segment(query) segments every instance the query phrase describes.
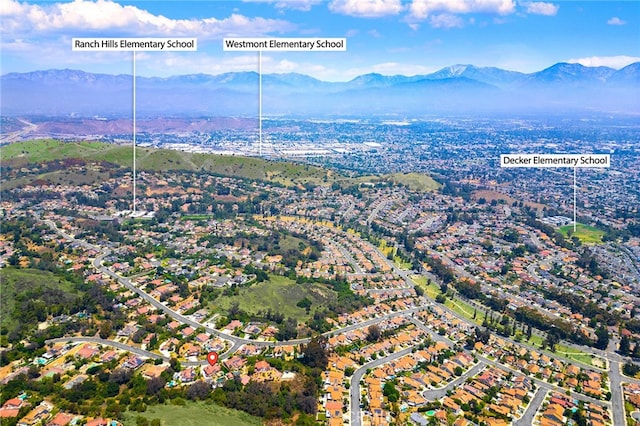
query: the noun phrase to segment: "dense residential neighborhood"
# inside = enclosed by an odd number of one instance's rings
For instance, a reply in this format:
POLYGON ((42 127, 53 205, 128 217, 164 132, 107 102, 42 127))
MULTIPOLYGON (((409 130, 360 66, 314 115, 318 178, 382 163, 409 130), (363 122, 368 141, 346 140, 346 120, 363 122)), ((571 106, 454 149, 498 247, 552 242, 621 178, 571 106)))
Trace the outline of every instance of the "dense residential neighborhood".
POLYGON ((287 418, 298 424, 359 425, 405 424, 510 425, 618 424, 639 408, 640 380, 632 358, 640 348, 640 328, 634 318, 639 307, 637 279, 614 274, 605 261, 616 250, 631 250, 639 244, 637 235, 595 244, 555 231, 573 223, 558 210, 516 201, 516 192, 466 182, 418 188, 375 178, 302 186, 184 171, 142 171, 138 174, 139 210, 130 210, 132 173, 109 163, 63 160, 11 169, 0 206, 4 224, 0 242, 2 272, 17 297, 2 314, 14 319, 20 313, 24 326, 17 328, 15 320, 3 322, 2 397, 0 416, 10 424, 121 424, 129 411, 145 422, 145 407, 166 401, 205 400, 268 419, 287 418), (25 279, 43 281, 31 300, 19 294, 25 279), (15 181, 44 173, 57 173, 61 180, 15 181), (291 401, 265 410, 259 401, 277 397, 291 401), (51 291, 43 278, 59 280, 65 291, 51 291), (446 187, 465 188, 466 195, 451 195, 446 187), (100 177, 100 181, 82 181, 87 174, 100 177), (86 392, 97 392, 97 401, 86 392))

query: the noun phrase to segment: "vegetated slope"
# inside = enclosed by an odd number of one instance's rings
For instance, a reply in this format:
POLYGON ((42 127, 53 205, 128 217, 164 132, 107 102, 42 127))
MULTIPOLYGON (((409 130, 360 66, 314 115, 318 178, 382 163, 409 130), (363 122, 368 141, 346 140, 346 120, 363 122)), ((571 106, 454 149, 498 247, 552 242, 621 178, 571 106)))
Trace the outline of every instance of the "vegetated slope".
POLYGON ((79 294, 73 284, 57 276, 53 272, 34 269, 18 269, 10 267, 0 269, 0 280, 2 287, 0 309, 0 324, 10 332, 17 327, 25 328, 33 326, 44 318, 50 310, 54 310, 70 305, 79 294))
POLYGON ((384 176, 384 178, 392 182, 401 184, 406 186, 413 191, 423 192, 433 191, 443 186, 428 175, 419 173, 396 173, 384 176))
POLYGON ((300 322, 308 320, 316 310, 321 309, 337 299, 337 293, 322 284, 310 284, 300 285, 287 277, 271 276, 269 281, 255 284, 249 287, 240 288, 238 295, 220 296, 212 303, 225 313, 234 302, 238 303, 240 309, 251 314, 255 314, 259 311, 265 311, 270 310, 275 313, 279 313, 285 316, 294 318, 300 322), (304 308, 297 306, 298 302, 305 298, 311 301, 310 313, 306 313, 304 308))
MULTIPOLYGON (((174 150, 136 147, 137 170, 158 171, 184 170, 209 173, 217 175, 258 180, 276 183, 289 187, 301 187, 306 184, 321 185, 330 185, 335 182, 348 185, 358 184, 364 181, 389 181, 406 185, 412 190, 425 192, 437 189, 441 185, 426 174, 414 173, 398 173, 389 175, 352 178, 342 175, 335 171, 305 164, 282 161, 265 160, 260 158, 199 153, 192 153, 174 150)), ((0 147, 0 160, 5 167, 22 167, 34 164, 57 160, 76 159, 98 162, 103 161, 127 168, 131 168, 133 164, 133 148, 129 145, 120 145, 98 142, 65 142, 47 139, 18 142, 0 147)), ((36 175, 32 177, 60 184, 89 184, 92 177, 97 179, 102 176, 89 171, 80 176, 70 171, 36 175)), ((3 182, 6 189, 29 183, 30 176, 19 178, 19 182, 3 182)))
MULTIPOLYGON (((165 149, 142 148, 136 147, 137 169, 153 171, 174 170, 201 171, 219 175, 275 182, 287 186, 299 186, 307 183, 318 184, 329 184, 336 180, 348 179, 343 176, 318 167, 287 162, 271 161, 257 158, 234 156, 224 156, 213 154, 191 153, 165 149)), ((95 142, 64 142, 53 140, 37 140, 11 144, 0 148, 0 158, 6 166, 18 167, 48 161, 75 158, 91 161, 105 161, 131 169, 133 162, 133 150, 131 146, 118 145, 95 142)))
POLYGON ((137 418, 144 417, 149 420, 160 419, 162 425, 203 426, 257 426, 262 424, 262 419, 255 417, 243 412, 219 406, 220 405, 201 402, 187 402, 183 405, 178 407, 174 405, 150 405, 145 413, 140 413, 132 411, 125 412, 124 426, 131 426, 137 425, 137 418))

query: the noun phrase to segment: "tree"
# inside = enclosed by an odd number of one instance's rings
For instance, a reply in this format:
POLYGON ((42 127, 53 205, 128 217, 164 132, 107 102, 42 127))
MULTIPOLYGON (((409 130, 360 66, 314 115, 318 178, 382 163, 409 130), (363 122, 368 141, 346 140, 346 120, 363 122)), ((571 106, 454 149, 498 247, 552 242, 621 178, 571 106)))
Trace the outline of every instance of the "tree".
POLYGON ((239 307, 239 303, 237 302, 233 302, 229 308, 228 311, 228 317, 231 319, 237 319, 241 316, 242 312, 239 307))
POLYGON ((634 348, 631 355, 634 358, 640 358, 640 343, 636 343, 634 346, 634 348))
POLYGON ((132 371, 130 369, 122 368, 118 368, 111 372, 109 377, 109 381, 120 385, 128 383, 131 379, 132 375, 132 371))
POLYGON ((99 333, 100 338, 105 339, 106 339, 111 335, 112 329, 112 325, 111 321, 106 320, 102 322, 100 326, 99 333))
POLYGON ((147 381, 147 394, 150 395, 154 395, 160 392, 164 387, 166 383, 166 380, 160 376, 161 377, 155 377, 148 380, 147 381))
POLYGON ((595 347, 599 349, 606 349, 608 345, 610 336, 608 330, 602 325, 596 329, 595 333, 597 337, 596 344, 595 342, 595 347))
POLYGON ((134 333, 131 338, 134 343, 140 344, 143 340, 147 332, 145 328, 141 328, 134 332, 134 333))
POLYGON ((304 364, 314 368, 326 369, 328 364, 328 343, 326 337, 320 335, 312 338, 309 344, 305 345, 302 350, 303 357, 302 361, 304 364))
POLYGON ((626 376, 631 377, 635 377, 635 376, 639 371, 640 373, 640 367, 632 363, 625 363, 623 366, 623 372, 626 376))
POLYGON ((483 329, 479 327, 476 327, 475 330, 476 341, 483 342, 481 343, 486 344, 488 343, 491 336, 491 335, 490 331, 486 328, 483 329))
POLYGON ((386 396, 389 402, 393 403, 398 401, 400 396, 400 392, 396 389, 394 383, 389 381, 390 382, 385 382, 385 384, 383 387, 383 395, 386 396))
POLYGON ((309 313, 312 303, 312 301, 306 297, 297 302, 296 306, 305 309, 307 313, 309 313))
POLYGON ((296 421, 295 426, 312 426, 316 425, 316 423, 315 418, 303 412, 304 413, 301 413, 296 421))
POLYGON ((621 338, 618 351, 621 355, 625 356, 629 355, 630 351, 630 340, 628 336, 624 335, 621 338))
POLYGON ((297 328, 297 319, 289 317, 287 320, 282 323, 277 334, 276 335, 276 339, 282 341, 290 340, 296 338, 298 333, 297 328))
POLYGON ((297 401, 299 407, 304 413, 309 414, 316 414, 318 404, 315 396, 303 396, 301 395, 297 401))
POLYGON ((379 326, 374 324, 374 325, 369 326, 367 335, 366 337, 367 341, 372 342, 376 342, 380 339, 381 335, 382 334, 380 329, 379 326))
POLYGON ((186 392, 186 397, 191 400, 203 400, 207 398, 209 394, 210 390, 210 386, 206 382, 199 380, 191 385, 186 392))

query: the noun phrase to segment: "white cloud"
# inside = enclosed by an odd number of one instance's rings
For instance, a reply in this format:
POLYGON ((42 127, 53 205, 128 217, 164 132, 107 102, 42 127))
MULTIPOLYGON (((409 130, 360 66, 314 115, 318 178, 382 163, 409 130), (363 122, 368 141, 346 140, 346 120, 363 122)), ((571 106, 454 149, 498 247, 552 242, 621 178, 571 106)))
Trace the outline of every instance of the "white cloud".
POLYGON ((607 22, 607 24, 612 25, 621 26, 626 24, 626 21, 623 20, 617 17, 611 17, 607 22))
POLYGON ((540 15, 551 16, 556 15, 559 8, 559 6, 552 3, 540 2, 526 2, 521 4, 524 6, 527 13, 540 15))
MULTIPOLYGON (((256 52, 218 56, 206 55, 207 54, 191 55, 180 52, 165 52, 159 55, 154 52, 143 52, 137 55, 137 67, 140 75, 166 77, 172 75, 177 75, 201 73, 216 75, 229 72, 258 71, 258 53, 256 52)), ((263 54, 263 70, 268 59, 263 54)))
POLYGON ((334 13, 362 17, 379 17, 389 15, 398 15, 403 9, 403 7, 400 0, 332 0, 329 6, 329 10, 334 13))
POLYGON ((272 3, 278 9, 290 9, 304 11, 309 11, 314 6, 320 3, 323 0, 242 0, 243 2, 248 3, 272 3))
POLYGON ((410 9, 412 16, 419 19, 425 19, 433 12, 440 12, 452 14, 481 13, 495 13, 502 15, 513 13, 515 9, 515 2, 512 0, 413 0, 410 9))
POLYGON ((275 7, 279 9, 291 9, 303 11, 309 11, 315 5, 321 3, 322 0, 283 0, 276 2, 275 7))
POLYGON ((64 30, 65 34, 73 31, 82 32, 117 31, 125 35, 158 36, 194 36, 204 38, 215 38, 234 35, 257 36, 272 33, 282 33, 295 29, 295 25, 283 20, 256 18, 249 18, 235 13, 221 20, 213 17, 202 19, 171 19, 161 15, 156 15, 134 6, 124 6, 109 0, 99 0, 95 1, 78 0, 68 3, 56 3, 43 5, 23 3, 13 0, 0 0, 0 16, 3 22, 2 34, 23 34, 54 33, 64 30))
POLYGON ((619 55, 617 56, 594 56, 590 57, 569 59, 567 62, 572 63, 578 63, 585 66, 593 67, 600 66, 604 66, 619 69, 636 62, 640 62, 640 57, 636 57, 623 55, 619 55))
POLYGON ((82 69, 86 71, 113 73, 131 73, 131 52, 110 52, 106 51, 92 52, 75 52, 69 55, 71 48, 71 37, 56 37, 48 39, 35 41, 24 38, 17 38, 13 40, 2 40, 3 61, 7 63, 18 61, 17 68, 14 62, 12 71, 32 71, 36 69, 65 68, 82 69))
POLYGON ((429 21, 430 25, 435 28, 461 28, 464 24, 463 20, 459 16, 446 13, 443 13, 430 16, 429 21))

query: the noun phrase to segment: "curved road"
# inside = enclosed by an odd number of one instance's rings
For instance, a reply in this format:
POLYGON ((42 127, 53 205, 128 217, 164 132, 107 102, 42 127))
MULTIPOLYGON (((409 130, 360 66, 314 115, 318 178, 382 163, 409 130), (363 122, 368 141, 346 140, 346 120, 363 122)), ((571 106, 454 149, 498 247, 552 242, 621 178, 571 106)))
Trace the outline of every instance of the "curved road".
MULTIPOLYGON (((56 225, 52 221, 47 220, 43 221, 56 232, 68 240, 73 241, 89 249, 95 250, 101 253, 93 260, 93 266, 99 271, 109 276, 128 289, 138 295, 154 307, 164 312, 181 323, 189 325, 195 328, 202 327, 205 331, 222 339, 230 341, 232 345, 230 349, 220 356, 220 360, 232 354, 245 344, 249 344, 260 347, 269 347, 291 345, 305 344, 309 342, 311 338, 297 339, 277 342, 247 339, 227 334, 191 319, 173 310, 144 291, 133 284, 129 278, 121 276, 103 265, 103 260, 110 252, 83 240, 77 239, 69 235, 58 229, 56 225)), ((338 329, 323 333, 324 336, 329 337, 381 322, 387 319, 410 314, 426 309, 426 305, 390 313, 380 317, 374 318, 338 329)))
MULTIPOLYGON (((93 266, 102 273, 106 274, 128 289, 132 291, 156 308, 161 310, 182 323, 196 328, 203 327, 206 332, 232 342, 231 346, 227 351, 220 355, 219 359, 225 359, 237 351, 242 345, 249 344, 260 347, 267 347, 304 344, 309 342, 310 338, 276 342, 246 339, 224 333, 214 328, 206 326, 183 315, 173 310, 134 285, 129 279, 121 276, 104 266, 102 262, 110 251, 73 237, 58 229, 54 222, 45 219, 46 224, 61 236, 86 248, 100 252, 93 262, 93 266)), ((411 347, 366 364, 358 369, 351 378, 350 400, 351 408, 351 420, 353 425, 360 425, 360 388, 359 383, 368 368, 373 368, 409 353, 415 346, 411 347)), ((613 359, 609 356, 609 372, 611 383, 612 400, 611 405, 614 425, 624 425, 624 403, 621 385, 623 378, 620 372, 620 365, 618 359, 613 359)), ((116 347, 139 355, 156 359, 169 359, 161 355, 117 342, 95 338, 83 337, 73 337, 50 340, 46 343, 59 342, 89 342, 116 347)), ((328 337, 371 325, 394 317, 407 315, 425 309, 426 306, 422 306, 395 312, 325 333, 323 334, 328 337)), ((400 270, 393 262, 388 262, 396 273, 403 277, 409 286, 411 282, 406 272, 400 270)), ((550 390, 561 390, 555 386, 533 379, 539 384, 540 388, 550 390)), ((433 336, 437 339, 442 338, 416 319, 410 318, 415 323, 419 324, 433 336)), ((523 417, 516 423, 523 424, 529 416, 530 411, 534 413, 532 406, 537 405, 532 403, 523 417)), ((205 365, 206 361, 184 362, 188 366, 205 365)), ((498 364, 482 357, 478 357, 489 364, 498 364)), ((541 397, 539 391, 535 396, 536 404, 541 397)), ((443 308, 459 318, 456 313, 443 306, 443 308)), ((595 402, 590 398, 580 395, 581 398, 595 402)), ((611 351, 606 351, 607 355, 611 355, 611 351)), ((479 368, 482 363, 473 368, 479 368)), ((600 369, 590 367, 594 370, 600 369)))
MULTIPOLYGON (((161 359, 165 361, 170 361, 170 357, 147 351, 133 346, 110 340, 92 337, 70 337, 68 338, 58 338, 46 340, 45 343, 48 345, 55 343, 93 343, 105 346, 109 346, 126 351, 130 352, 139 356, 155 359, 161 359)), ((207 360, 193 362, 189 361, 180 362, 181 366, 194 367, 208 364, 207 360)), ((227 358, 229 350, 223 354, 219 355, 219 359, 227 358)))

